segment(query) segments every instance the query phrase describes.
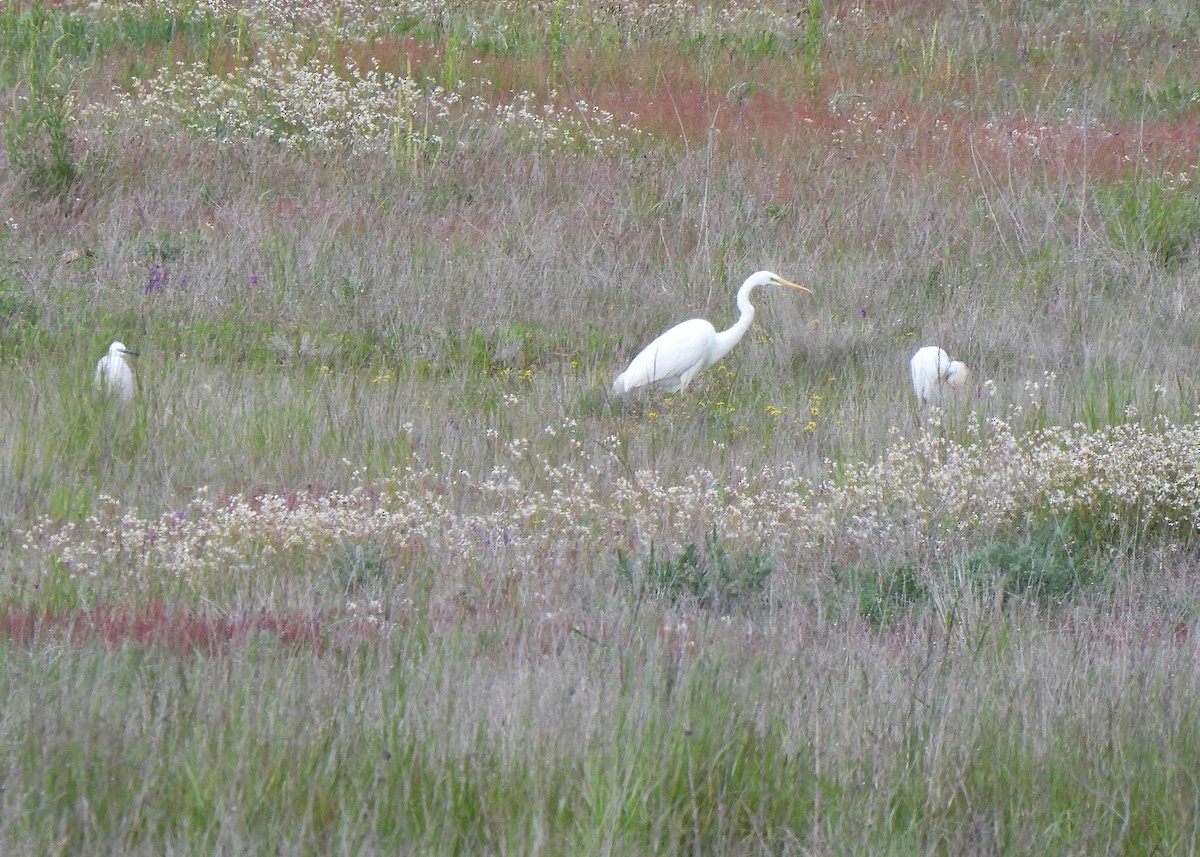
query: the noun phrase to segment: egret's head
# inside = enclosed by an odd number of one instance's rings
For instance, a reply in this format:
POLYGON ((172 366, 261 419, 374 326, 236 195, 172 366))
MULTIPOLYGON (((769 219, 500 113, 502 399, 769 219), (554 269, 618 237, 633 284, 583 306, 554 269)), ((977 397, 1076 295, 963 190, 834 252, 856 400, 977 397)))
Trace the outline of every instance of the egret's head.
POLYGON ((108 352, 112 356, 117 357, 123 355, 138 356, 138 353, 129 349, 122 343, 118 341, 114 341, 110 346, 108 352))
POLYGON ((968 369, 961 361, 952 361, 947 368, 945 378, 948 385, 952 387, 960 387, 965 384, 970 374, 968 369))
POLYGON ((751 285, 755 287, 769 285, 778 285, 805 292, 811 293, 811 290, 806 287, 787 280, 780 276, 770 271, 760 271, 750 276, 744 285, 751 285))

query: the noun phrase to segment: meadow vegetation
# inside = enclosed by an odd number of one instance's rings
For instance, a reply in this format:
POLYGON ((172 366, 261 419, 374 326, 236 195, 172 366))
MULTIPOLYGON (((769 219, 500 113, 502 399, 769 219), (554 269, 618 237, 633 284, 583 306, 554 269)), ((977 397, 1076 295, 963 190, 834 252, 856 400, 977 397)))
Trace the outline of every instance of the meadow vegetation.
POLYGON ((1195 592, 1200 493, 1197 152, 1200 148, 1200 20, 1187 2, 566 2, 7 1, 0 6, 0 718, 0 851, 17 854, 1185 854, 1200 846, 1200 599, 1195 592), (811 287, 812 296, 759 289, 755 328, 681 395, 612 396, 610 382, 644 344, 672 323, 698 314, 728 326, 737 283, 763 268, 811 287), (910 355, 936 343, 972 368, 972 383, 932 413, 918 411, 906 374, 910 355), (138 397, 127 409, 92 393, 94 364, 116 338, 137 350, 138 397))

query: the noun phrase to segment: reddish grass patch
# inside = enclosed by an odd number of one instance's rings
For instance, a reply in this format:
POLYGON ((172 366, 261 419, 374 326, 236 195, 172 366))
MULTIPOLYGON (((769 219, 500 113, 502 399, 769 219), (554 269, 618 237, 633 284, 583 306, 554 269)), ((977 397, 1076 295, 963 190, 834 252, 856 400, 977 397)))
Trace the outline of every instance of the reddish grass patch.
MULTIPOLYGON (((289 649, 323 653, 331 641, 331 624, 323 617, 308 615, 276 615, 265 612, 232 616, 208 614, 196 611, 170 609, 158 601, 136 607, 103 607, 52 614, 41 609, 9 605, 0 614, 0 636, 22 646, 49 639, 82 642, 97 640, 114 649, 128 643, 149 647, 158 647, 185 654, 218 655, 252 638, 267 635, 289 649)), ((337 629, 337 638, 368 636, 366 623, 341 623, 337 629)))
POLYGON ((344 69, 348 65, 352 65, 363 71, 376 67, 383 71, 403 77, 411 75, 416 78, 437 71, 443 51, 439 46, 409 36, 401 38, 383 38, 341 46, 338 61, 334 64, 336 69, 344 69))

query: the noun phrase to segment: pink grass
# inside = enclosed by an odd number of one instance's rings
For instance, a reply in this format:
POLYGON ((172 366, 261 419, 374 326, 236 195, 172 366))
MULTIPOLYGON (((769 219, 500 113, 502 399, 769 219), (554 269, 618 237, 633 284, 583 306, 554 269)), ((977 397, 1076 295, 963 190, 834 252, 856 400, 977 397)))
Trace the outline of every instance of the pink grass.
MULTIPOLYGON (((138 607, 112 606, 62 612, 48 612, 43 609, 9 605, 0 614, 0 635, 21 646, 51 639, 78 642, 99 640, 111 649, 130 643, 188 654, 218 655, 261 635, 268 635, 287 648, 323 653, 330 638, 330 624, 325 618, 298 614, 280 616, 262 612, 250 614, 214 616, 191 610, 172 609, 157 601, 138 607)), ((338 625, 337 637, 365 636, 365 629, 355 622, 338 625)))

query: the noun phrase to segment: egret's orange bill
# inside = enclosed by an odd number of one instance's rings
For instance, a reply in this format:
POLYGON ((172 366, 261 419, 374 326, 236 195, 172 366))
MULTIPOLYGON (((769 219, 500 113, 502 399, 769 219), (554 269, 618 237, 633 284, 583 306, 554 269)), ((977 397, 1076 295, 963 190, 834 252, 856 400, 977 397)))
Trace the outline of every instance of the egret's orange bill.
POLYGON ((792 282, 782 278, 779 278, 774 281, 780 285, 786 286, 801 291, 811 293, 811 289, 801 285, 792 282))

